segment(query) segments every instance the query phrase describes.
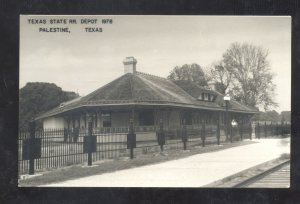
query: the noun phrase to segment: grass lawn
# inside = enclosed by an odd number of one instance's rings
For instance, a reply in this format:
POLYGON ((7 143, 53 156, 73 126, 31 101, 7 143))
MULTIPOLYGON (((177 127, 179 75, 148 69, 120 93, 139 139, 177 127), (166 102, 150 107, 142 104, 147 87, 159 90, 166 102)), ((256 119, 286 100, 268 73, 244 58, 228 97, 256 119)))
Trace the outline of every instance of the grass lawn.
POLYGON ((182 158, 197 154, 215 151, 223 150, 229 148, 238 146, 252 144, 256 142, 252 141, 244 141, 242 142, 226 143, 222 143, 220 146, 216 145, 207 145, 206 147, 194 146, 189 147, 187 151, 180 150, 176 149, 169 149, 165 151, 165 155, 161 154, 158 152, 149 152, 146 154, 140 154, 136 155, 134 159, 130 159, 127 157, 123 157, 111 160, 106 160, 92 163, 96 166, 86 168, 87 164, 78 165, 74 165, 69 167, 54 169, 50 171, 41 173, 42 175, 20 180, 19 181, 19 187, 34 186, 42 185, 74 179, 87 176, 101 174, 115 171, 137 167, 145 165, 153 164, 182 158))

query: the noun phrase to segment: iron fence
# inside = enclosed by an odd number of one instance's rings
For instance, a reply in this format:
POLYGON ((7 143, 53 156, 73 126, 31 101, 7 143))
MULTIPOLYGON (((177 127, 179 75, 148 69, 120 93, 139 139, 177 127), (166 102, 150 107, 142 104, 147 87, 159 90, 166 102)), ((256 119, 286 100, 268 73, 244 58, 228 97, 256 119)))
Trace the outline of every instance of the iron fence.
MULTIPOLYGON (((55 129, 47 129, 34 132, 36 140, 40 139, 41 143, 40 145, 41 153, 38 158, 35 158, 34 170, 43 170, 77 164, 81 164, 87 162, 87 152, 84 151, 84 138, 88 136, 88 133, 86 129, 77 130, 55 129)), ((93 130, 93 134, 96 138, 96 150, 92 154, 92 162, 104 159, 110 159, 126 155, 127 143, 126 135, 127 135, 126 129, 101 128, 93 130)), ((19 134, 18 144, 19 148, 19 174, 27 173, 29 166, 29 158, 22 155, 25 153, 24 148, 28 148, 25 144, 30 138, 30 133, 21 131, 19 134)))
POLYGON ((96 161, 128 156, 130 147, 135 154, 140 154, 159 151, 159 147, 167 149, 188 149, 194 146, 204 146, 208 144, 217 144, 228 141, 236 141, 246 139, 252 139, 253 128, 256 138, 265 137, 272 135, 282 135, 290 133, 290 124, 256 124, 254 129, 250 123, 236 126, 237 127, 230 127, 227 131, 228 138, 226 138, 226 129, 224 125, 205 124, 195 125, 186 125, 174 127, 164 127, 160 124, 161 127, 153 126, 139 126, 133 127, 132 132, 134 135, 134 141, 128 140, 130 127, 93 128, 88 129, 48 129, 36 130, 33 125, 30 131, 20 130, 18 140, 18 156, 19 174, 34 173, 34 170, 44 171, 44 170, 78 164, 91 163, 96 161), (129 144, 130 142, 134 142, 134 144, 129 144))
POLYGON ((265 138, 273 136, 282 136, 289 135, 291 132, 291 124, 286 122, 276 123, 271 123, 273 122, 267 123, 268 122, 261 123, 263 122, 258 122, 254 124, 255 126, 255 137, 259 139, 261 138, 265 138))

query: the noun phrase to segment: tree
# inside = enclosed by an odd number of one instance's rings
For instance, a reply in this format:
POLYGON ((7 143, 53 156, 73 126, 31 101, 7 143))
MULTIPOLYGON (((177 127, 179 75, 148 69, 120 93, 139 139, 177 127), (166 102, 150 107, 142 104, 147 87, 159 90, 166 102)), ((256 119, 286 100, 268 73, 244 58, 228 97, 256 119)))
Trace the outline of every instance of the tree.
POLYGON ((211 80, 215 83, 216 89, 216 90, 222 94, 226 94, 226 92, 228 88, 231 83, 232 79, 232 71, 227 67, 225 67, 224 63, 221 61, 217 61, 219 62, 214 63, 209 71, 209 75, 208 73, 210 80, 211 80))
POLYGON ((281 117, 282 121, 287 122, 291 122, 291 111, 282 111, 281 113, 281 117))
POLYGON ((68 92, 64 91, 59 87, 52 83, 33 82, 35 83, 27 83, 24 87, 20 89, 19 96, 19 128, 25 128, 28 126, 28 122, 34 117, 59 105, 60 103, 79 97, 79 95, 73 92, 68 92))
POLYGON ((259 121, 263 122, 268 121, 275 122, 279 122, 281 121, 279 113, 274 110, 270 111, 268 111, 264 112, 260 111, 255 114, 252 118, 252 121, 259 121))
POLYGON ((264 48, 247 43, 239 44, 241 43, 232 43, 223 55, 223 61, 225 69, 232 73, 231 88, 229 92, 235 100, 240 101, 245 104, 254 107, 261 107, 267 110, 271 107, 275 107, 278 105, 274 100, 275 90, 275 86, 272 81, 274 75, 270 71, 270 65, 268 59, 267 59, 269 52, 264 48))
POLYGON ((279 122, 280 120, 280 116, 278 112, 274 110, 270 111, 266 111, 265 113, 270 120, 270 121, 275 122, 279 122))
POLYGON ((203 70, 199 65, 194 63, 190 65, 186 64, 180 67, 181 66, 176 66, 170 73, 168 77, 168 79, 175 80, 173 81, 182 80, 191 81, 201 86, 207 86, 207 80, 205 74, 203 70))

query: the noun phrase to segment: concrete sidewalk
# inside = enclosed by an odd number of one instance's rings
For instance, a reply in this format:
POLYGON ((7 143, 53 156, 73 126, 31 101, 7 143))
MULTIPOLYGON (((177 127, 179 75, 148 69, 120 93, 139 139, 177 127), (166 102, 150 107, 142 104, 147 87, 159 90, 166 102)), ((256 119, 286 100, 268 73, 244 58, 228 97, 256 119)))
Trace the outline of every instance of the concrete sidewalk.
POLYGON ((125 170, 86 177, 48 185, 46 186, 61 187, 145 187, 200 187, 234 174, 254 166, 279 157, 284 153, 290 153, 290 138, 286 138, 284 139, 264 139, 256 140, 258 143, 242 146, 235 147, 220 151, 195 155, 185 158, 166 162, 158 164, 144 166, 125 170))

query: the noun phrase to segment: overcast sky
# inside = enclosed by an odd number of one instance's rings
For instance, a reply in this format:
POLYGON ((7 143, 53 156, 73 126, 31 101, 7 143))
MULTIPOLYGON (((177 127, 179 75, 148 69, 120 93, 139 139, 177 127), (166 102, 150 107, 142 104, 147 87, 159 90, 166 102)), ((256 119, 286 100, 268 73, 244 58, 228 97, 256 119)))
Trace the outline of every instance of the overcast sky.
POLYGON ((124 72, 122 61, 126 56, 134 56, 137 60, 137 70, 143 72, 160 76, 167 77, 170 71, 177 65, 196 63, 204 67, 208 66, 215 61, 220 60, 223 54, 232 42, 249 42, 269 50, 269 59, 272 71, 275 75, 274 82, 277 86, 275 99, 279 104, 277 111, 290 110, 291 98, 291 17, 260 17, 182 16, 20 16, 20 88, 24 87, 27 82, 51 82, 59 86, 64 90, 78 92, 82 97, 125 73, 124 72), (70 33, 51 33, 39 32, 40 27, 46 28, 55 27, 69 27, 70 33), (77 24, 50 24, 50 19, 77 19, 77 24), (29 24, 27 19, 47 19, 47 24, 29 24), (102 27, 103 32, 86 32, 84 27, 102 27), (81 19, 97 19, 97 24, 81 24, 81 19), (106 18, 113 19, 113 24, 102 24, 101 20, 106 18))

